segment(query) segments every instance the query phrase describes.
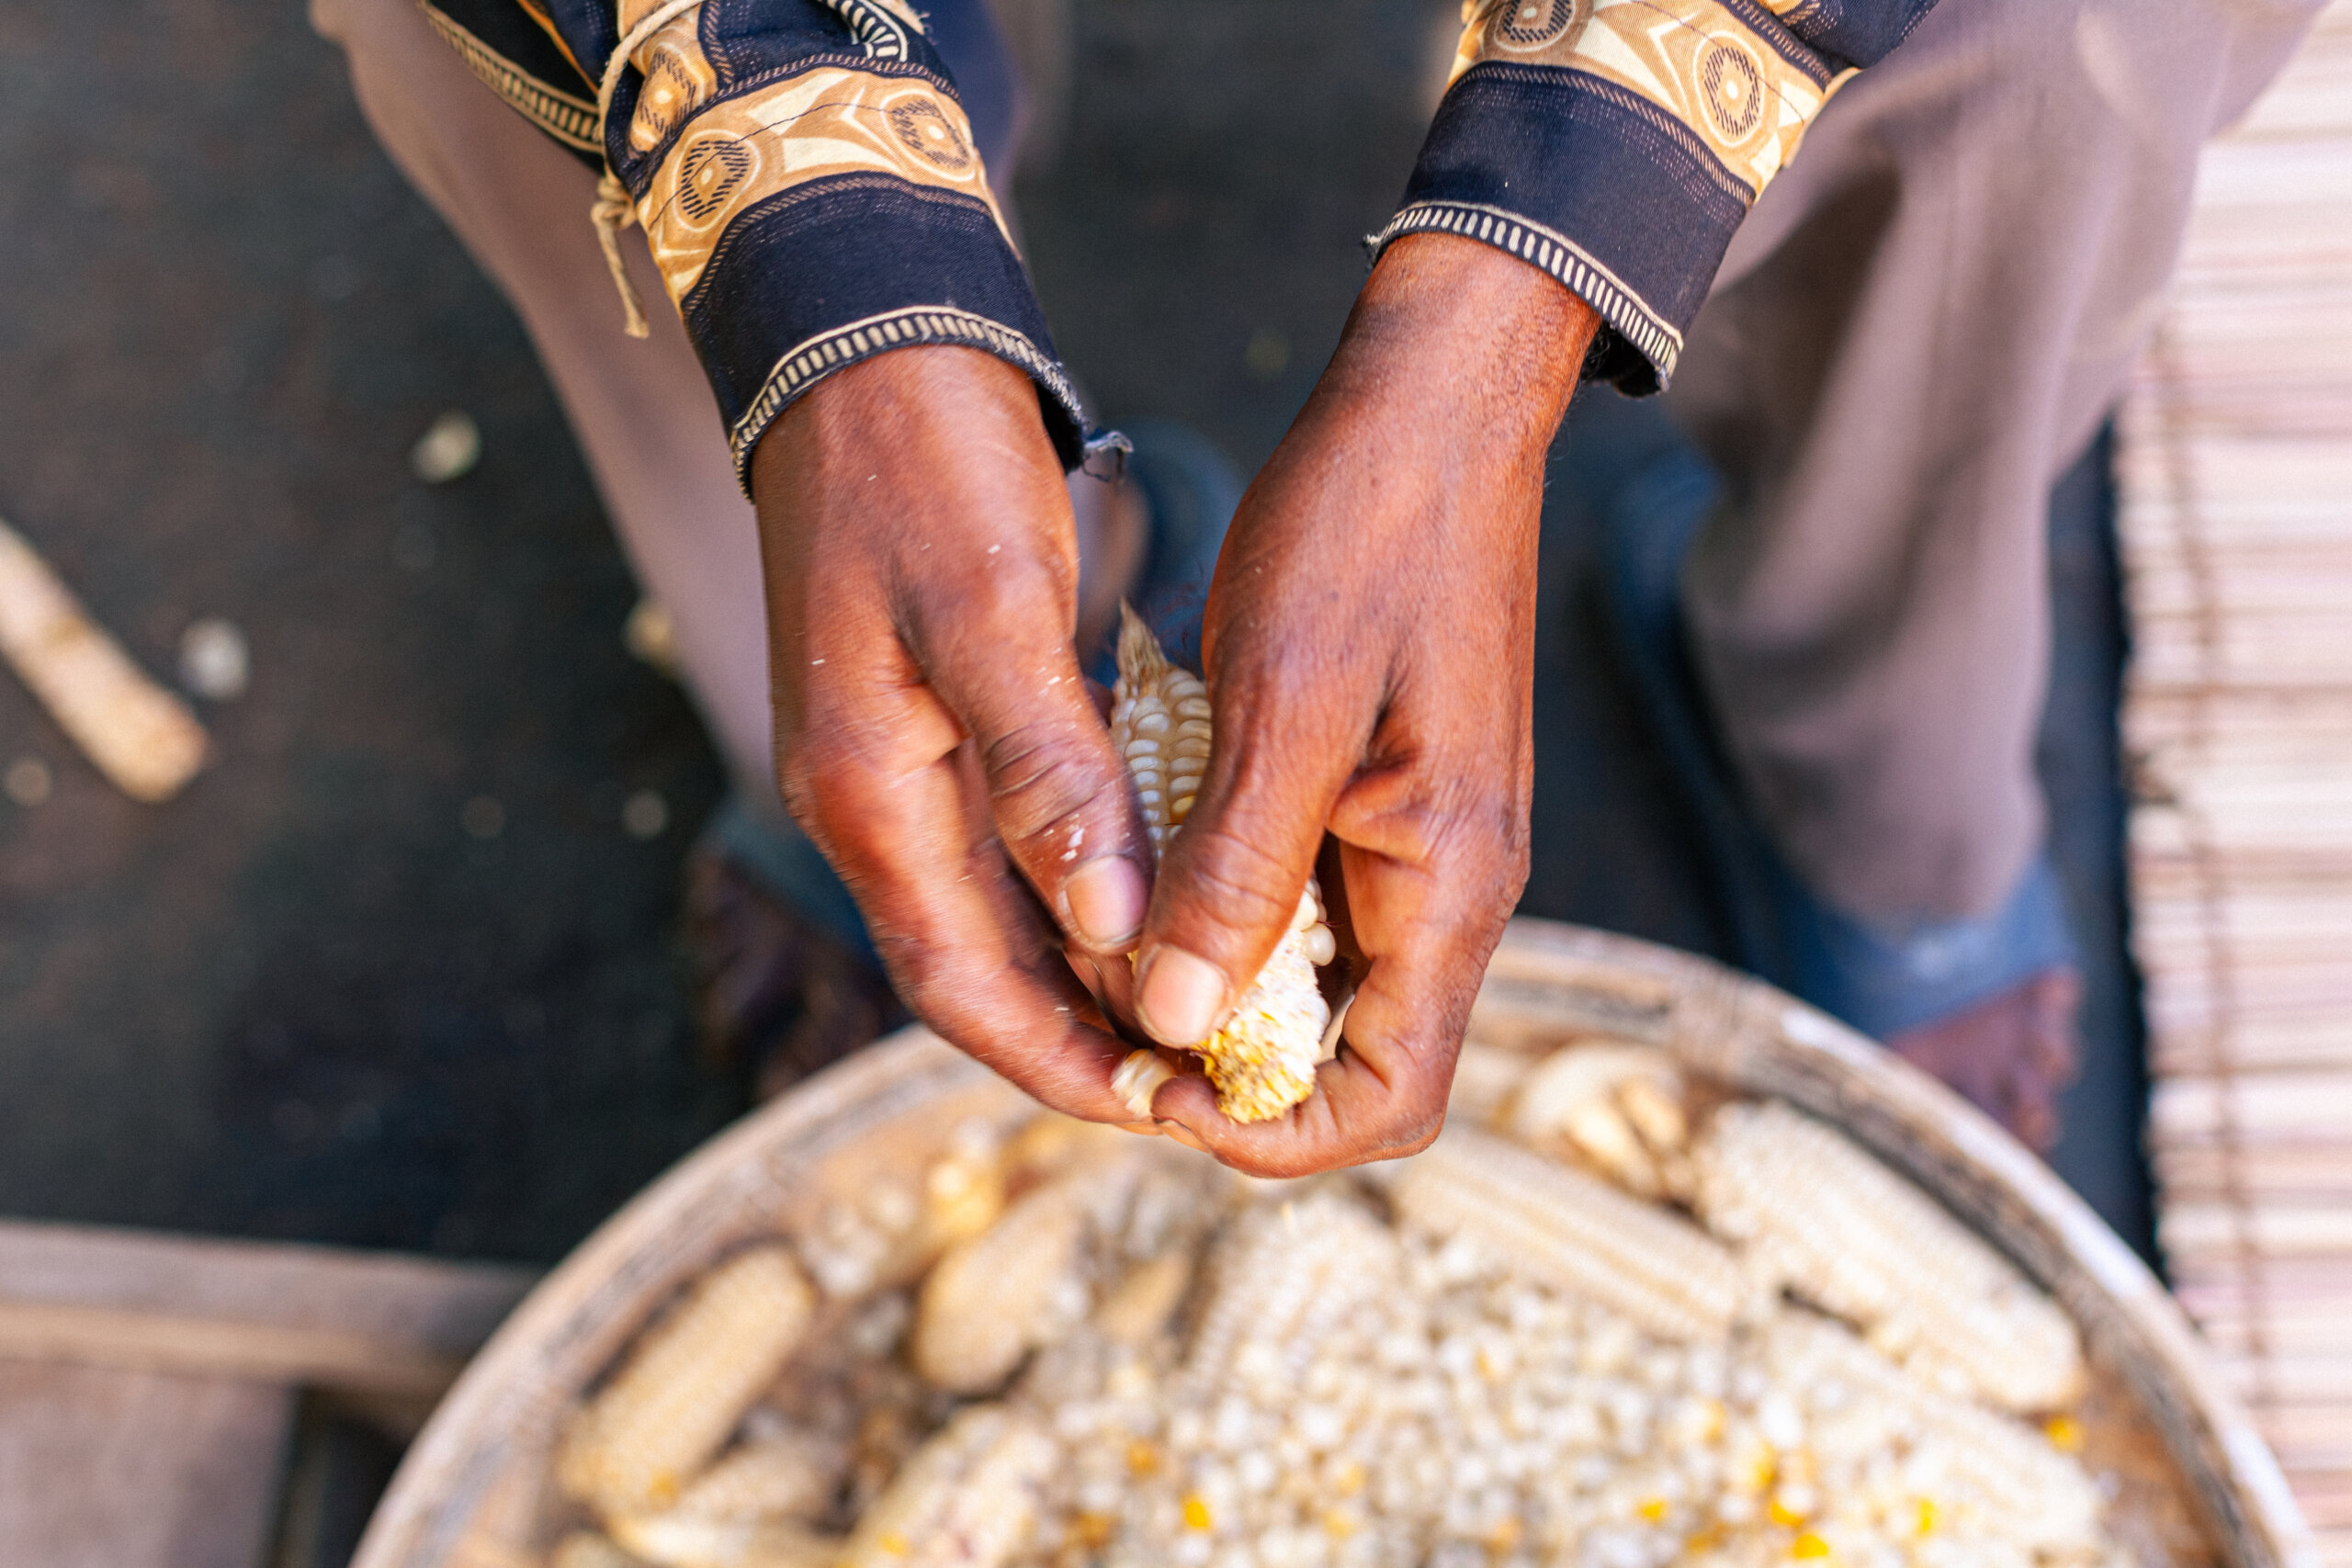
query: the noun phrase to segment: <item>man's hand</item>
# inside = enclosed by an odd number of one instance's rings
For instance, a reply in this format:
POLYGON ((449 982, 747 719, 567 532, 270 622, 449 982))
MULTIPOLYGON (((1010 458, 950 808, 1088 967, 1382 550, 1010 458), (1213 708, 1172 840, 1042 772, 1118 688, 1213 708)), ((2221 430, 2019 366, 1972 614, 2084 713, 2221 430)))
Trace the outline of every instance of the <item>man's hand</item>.
POLYGON ((1221 558, 1207 612, 1204 660, 1215 709, 1216 746, 1201 793, 1164 860, 1145 928, 1136 986, 1142 1024, 1163 1043, 1188 1047, 1203 1039, 1273 951, 1329 833, 1327 896, 1360 957, 1340 1058, 1321 1067, 1316 1094, 1282 1121, 1241 1126, 1219 1115, 1205 1078, 1181 1077, 1159 1090, 1153 1111, 1176 1134, 1259 1175, 1289 1175, 1414 1152, 1436 1134, 1473 995, 1527 876, 1532 658, 1544 463, 1598 319, 1543 271, 1480 243, 1432 234, 1396 241, 1374 270, 1314 396, 1244 500, 1221 558))
POLYGON ((901 997, 933 1029, 1048 1105, 1095 1121, 1130 1119, 1108 1083, 1124 1052, 1064 960, 1056 927, 1068 935, 1072 963, 1093 963, 1119 995, 1146 904, 1149 854, 1125 772, 1076 663, 1073 640, 1077 562, 1069 500, 1027 376, 975 349, 916 346, 882 355, 828 378, 779 418, 760 442, 752 467, 767 592, 780 773, 787 802, 854 895, 901 997))

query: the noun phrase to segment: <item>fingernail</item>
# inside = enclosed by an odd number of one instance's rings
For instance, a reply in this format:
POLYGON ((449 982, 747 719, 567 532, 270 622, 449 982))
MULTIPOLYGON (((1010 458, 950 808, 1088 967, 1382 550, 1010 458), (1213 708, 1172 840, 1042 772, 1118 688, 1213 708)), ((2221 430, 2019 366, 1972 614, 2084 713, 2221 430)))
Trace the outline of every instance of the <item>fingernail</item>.
POLYGON ((1080 867, 1063 885, 1072 923, 1082 941, 1096 949, 1116 949, 1130 943, 1140 931, 1148 899, 1140 869, 1122 855, 1105 855, 1080 867))
POLYGON ((1220 970, 1199 957, 1170 946, 1152 951, 1140 979, 1136 998, 1138 1017, 1145 1030, 1164 1044, 1189 1048, 1207 1037, 1226 1002, 1227 980, 1220 970))

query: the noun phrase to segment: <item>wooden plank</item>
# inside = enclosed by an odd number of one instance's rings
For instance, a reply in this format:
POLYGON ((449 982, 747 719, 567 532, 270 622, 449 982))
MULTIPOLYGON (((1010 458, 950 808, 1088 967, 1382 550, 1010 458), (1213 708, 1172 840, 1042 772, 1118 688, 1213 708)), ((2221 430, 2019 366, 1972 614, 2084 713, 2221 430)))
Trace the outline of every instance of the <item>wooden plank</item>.
POLYGON ((0 1561, 38 1568, 259 1568, 275 1516, 277 1482, 294 1411, 292 1393, 265 1384, 73 1366, 0 1363, 0 1561))
POLYGON ((97 1228, 0 1221, 0 1358, 212 1374, 365 1394, 432 1398, 440 1393, 533 1281, 529 1271, 301 1247, 158 1235, 97 1228))

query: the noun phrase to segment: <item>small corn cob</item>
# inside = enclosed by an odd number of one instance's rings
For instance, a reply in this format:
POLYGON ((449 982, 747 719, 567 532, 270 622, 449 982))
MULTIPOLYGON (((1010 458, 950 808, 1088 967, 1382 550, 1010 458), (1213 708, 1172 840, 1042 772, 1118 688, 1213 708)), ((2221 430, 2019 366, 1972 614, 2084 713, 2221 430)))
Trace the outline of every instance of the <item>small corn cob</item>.
MULTIPOLYGON (((1289 930, 1225 1026, 1197 1046, 1226 1116, 1245 1122, 1277 1118, 1310 1096, 1331 1012, 1316 982, 1316 966, 1332 962, 1336 941, 1322 920, 1319 891, 1310 875, 1289 930)), ((1112 736, 1133 776, 1156 857, 1183 823, 1200 787, 1212 746, 1211 705, 1203 682, 1170 662, 1148 626, 1129 609, 1123 611, 1112 736)), ((1136 1059, 1126 1089, 1145 1098, 1159 1086, 1136 1059)))
POLYGON ((1604 1183, 1486 1134, 1455 1128, 1419 1156, 1397 1162, 1390 1181, 1392 1201, 1408 1224, 1442 1235, 1466 1235, 1529 1277, 1591 1299, 1660 1337, 1684 1341, 1726 1333, 1750 1293, 1737 1261, 1723 1247, 1690 1224, 1604 1183))
POLYGON ((842 1467, 830 1447, 794 1435, 770 1440, 747 1443, 724 1457, 684 1489, 671 1514, 722 1521, 809 1519, 824 1512, 841 1478, 842 1467))
POLYGON ((1036 1523, 1039 1489, 1057 1461, 1057 1446, 1045 1431, 999 1404, 968 1405, 916 1451, 865 1515, 839 1560, 842 1568, 998 1568, 1019 1551, 1036 1523))
POLYGON ((1530 1072, 1512 1098, 1507 1129, 1521 1142, 1539 1150, 1570 1150, 1628 1190, 1645 1198, 1679 1192, 1687 1187, 1687 1165, 1682 1156, 1689 1131, 1682 1107, 1683 1085, 1672 1059, 1657 1046, 1597 1040, 1570 1045, 1552 1054, 1530 1072))
POLYGON ((2019 1412, 2056 1409, 2079 1396, 2085 1374, 2078 1335, 2064 1313, 2001 1257, 1927 1197, 1834 1129, 1780 1102, 1726 1107, 1717 1114, 1696 1152, 1695 1207, 1711 1230, 1739 1246, 1754 1266, 1803 1299, 1859 1325, 1874 1348, 1931 1381, 1967 1391, 2000 1408, 2019 1412))
POLYGON ((1057 1325, 1054 1310, 1071 1282, 1087 1217, 1080 1185, 1067 1178, 1037 1188, 1012 1205, 993 1227, 948 1252, 926 1278, 919 1299, 911 1342, 912 1362, 924 1378, 939 1388, 967 1394, 1000 1386, 1029 1351, 1048 1338, 1057 1325))
POLYGON ((716 1519, 675 1512, 611 1520, 612 1536, 636 1558, 662 1568, 833 1568, 843 1548, 841 1540, 814 1534, 797 1525, 775 1521, 716 1519))
POLYGON ((676 1501, 687 1482, 718 1450, 802 1338, 814 1308, 815 1292, 788 1247, 771 1245, 742 1252, 711 1270, 638 1345, 622 1369, 582 1411, 566 1438, 559 1461, 559 1479, 566 1491, 610 1517, 641 1515, 664 1509, 676 1501))

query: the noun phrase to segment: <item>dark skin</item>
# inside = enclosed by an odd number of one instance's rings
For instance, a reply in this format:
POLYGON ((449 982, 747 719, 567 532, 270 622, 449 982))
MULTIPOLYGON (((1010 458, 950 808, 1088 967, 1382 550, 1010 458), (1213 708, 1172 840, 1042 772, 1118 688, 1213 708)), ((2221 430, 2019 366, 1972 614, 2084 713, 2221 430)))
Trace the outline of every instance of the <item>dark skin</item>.
POLYGON ((1281 1177, 1408 1154, 1436 1134, 1472 995, 1526 878, 1535 552, 1544 458, 1597 322, 1589 308, 1539 269, 1477 242, 1433 234, 1397 241, 1373 271, 1319 386, 1236 514, 1209 599, 1204 646, 1218 743, 1201 793, 1156 882, 1128 783, 1074 654, 1076 556, 1068 496, 1027 377, 991 356, 956 348, 899 349, 829 378, 779 419, 759 446, 752 469, 767 576, 781 774, 787 800, 857 897, 900 995, 935 1030, 1051 1107, 1085 1118, 1167 1132, 1247 1172, 1281 1177), (1109 1084, 1128 1049, 1109 1021, 1180 1048, 1201 1040, 1272 953, 1317 856, 1347 934, 1356 992, 1339 1059, 1321 1067, 1316 1096, 1281 1120, 1244 1127, 1220 1115, 1206 1080, 1189 1075, 1160 1089, 1150 1122, 1136 1123, 1109 1084))

